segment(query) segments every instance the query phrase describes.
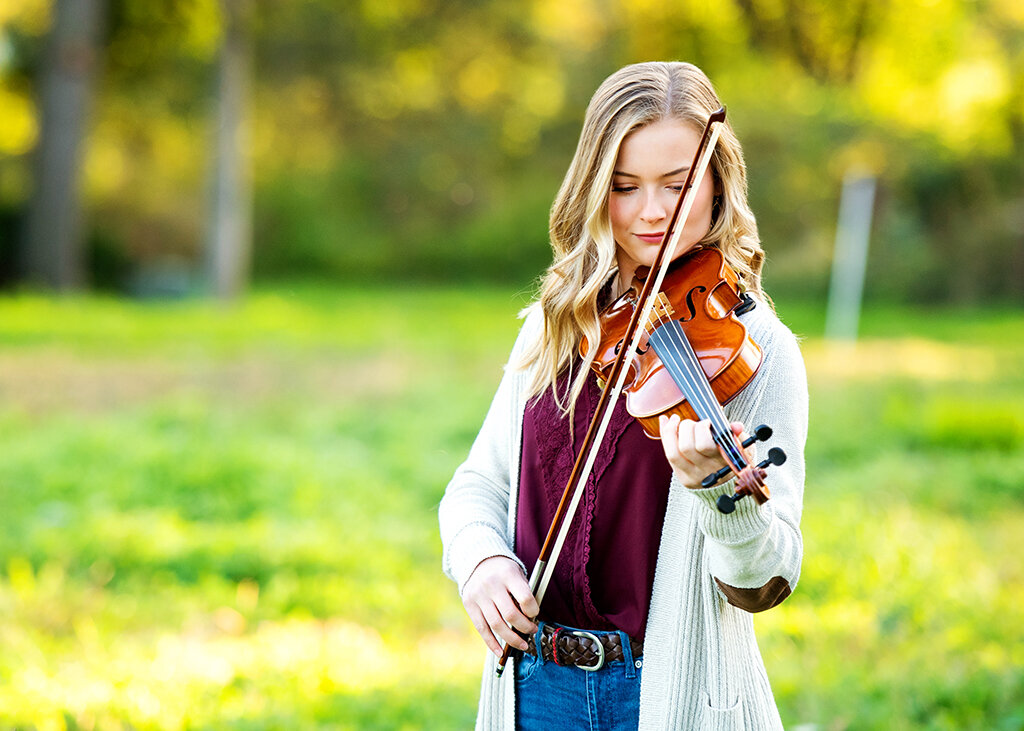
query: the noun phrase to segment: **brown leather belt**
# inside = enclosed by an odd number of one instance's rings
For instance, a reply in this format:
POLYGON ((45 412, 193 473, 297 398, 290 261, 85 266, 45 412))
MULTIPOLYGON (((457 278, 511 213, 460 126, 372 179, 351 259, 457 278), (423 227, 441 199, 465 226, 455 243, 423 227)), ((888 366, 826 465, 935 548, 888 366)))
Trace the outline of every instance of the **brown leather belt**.
MULTIPOLYGON (((575 666, 584 670, 593 671, 601 669, 606 663, 622 661, 624 657, 621 636, 616 632, 592 632, 575 630, 545 623, 541 636, 541 653, 544 661, 552 661, 561 666, 575 666)), ((634 662, 643 656, 643 643, 630 639, 630 646, 634 662)), ((527 653, 536 656, 535 635, 527 637, 528 646, 527 653)))

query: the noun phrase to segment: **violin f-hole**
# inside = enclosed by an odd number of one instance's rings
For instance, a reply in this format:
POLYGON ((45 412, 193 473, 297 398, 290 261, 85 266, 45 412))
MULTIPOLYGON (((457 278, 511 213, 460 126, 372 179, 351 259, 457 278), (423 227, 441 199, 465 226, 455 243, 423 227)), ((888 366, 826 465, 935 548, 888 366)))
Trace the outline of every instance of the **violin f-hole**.
POLYGON ((677 319, 681 322, 688 322, 696 317, 697 311, 697 307, 694 302, 694 292, 703 293, 707 291, 707 288, 702 285, 697 285, 689 290, 685 297, 688 315, 677 319))
MULTIPOLYGON (((642 343, 637 347, 636 354, 638 355, 642 355, 647 353, 650 348, 649 342, 646 344, 642 343)), ((618 355, 621 349, 624 344, 624 340, 619 340, 616 344, 614 348, 614 355, 618 355)))

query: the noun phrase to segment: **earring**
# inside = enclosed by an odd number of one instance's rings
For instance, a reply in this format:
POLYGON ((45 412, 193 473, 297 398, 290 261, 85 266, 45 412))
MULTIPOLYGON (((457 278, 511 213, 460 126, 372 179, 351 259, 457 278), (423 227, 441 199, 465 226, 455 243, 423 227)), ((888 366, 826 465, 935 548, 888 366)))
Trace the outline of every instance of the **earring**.
POLYGON ((721 211, 722 195, 717 195, 713 197, 713 201, 711 213, 711 221, 713 227, 717 221, 721 211))

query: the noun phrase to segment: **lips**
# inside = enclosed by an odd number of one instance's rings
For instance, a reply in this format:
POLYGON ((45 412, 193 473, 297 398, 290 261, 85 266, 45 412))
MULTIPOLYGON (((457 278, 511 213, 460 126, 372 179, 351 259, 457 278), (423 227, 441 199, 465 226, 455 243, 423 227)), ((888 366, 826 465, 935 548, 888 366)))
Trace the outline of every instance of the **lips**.
POLYGON ((660 244, 664 236, 664 232, 657 232, 655 233, 645 234, 635 233, 634 236, 642 241, 649 243, 660 244))

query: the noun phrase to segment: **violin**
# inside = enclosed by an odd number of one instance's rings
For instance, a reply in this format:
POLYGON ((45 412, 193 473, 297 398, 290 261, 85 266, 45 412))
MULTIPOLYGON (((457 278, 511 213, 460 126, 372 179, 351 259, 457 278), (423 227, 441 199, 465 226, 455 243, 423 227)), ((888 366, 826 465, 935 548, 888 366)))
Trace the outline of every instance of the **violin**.
MULTIPOLYGON (((737 395, 753 378, 761 364, 762 351, 737 317, 756 306, 752 298, 740 289, 737 275, 725 262, 719 249, 701 246, 670 265, 654 302, 651 315, 629 363, 624 388, 627 412, 639 421, 648 437, 659 439, 659 416, 676 414, 685 419, 710 420, 712 436, 728 466, 704 479, 701 487, 711 487, 732 471, 736 476, 738 486, 733 496, 722 495, 716 505, 722 513, 733 513, 736 501, 749 494, 760 504, 770 499, 764 481, 767 466, 785 463, 785 453, 779 448, 770 449, 767 460, 752 466, 744 448, 756 441, 766 440, 773 434, 769 426, 760 425, 746 441, 738 441, 721 407, 737 395)), ((602 381, 607 381, 614 362, 625 345, 625 335, 650 270, 643 266, 637 270, 630 288, 600 312, 601 336, 591 368, 602 381)), ((588 343, 581 343, 581 354, 587 353, 588 343)))

